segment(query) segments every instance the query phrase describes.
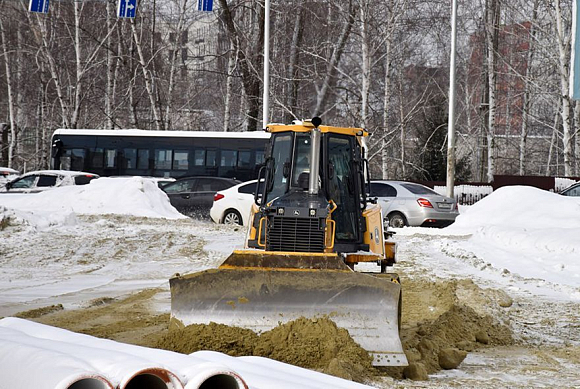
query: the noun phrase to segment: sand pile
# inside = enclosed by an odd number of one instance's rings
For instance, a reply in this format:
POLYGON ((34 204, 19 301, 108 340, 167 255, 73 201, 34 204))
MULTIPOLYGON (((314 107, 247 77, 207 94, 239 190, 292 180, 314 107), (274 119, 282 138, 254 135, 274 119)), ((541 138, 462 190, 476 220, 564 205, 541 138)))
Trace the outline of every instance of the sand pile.
POLYGON ((299 318, 258 335, 250 330, 213 323, 206 325, 191 325, 181 329, 172 330, 157 343, 156 347, 188 354, 200 350, 210 350, 222 352, 234 356, 250 355, 267 357, 286 363, 311 369, 362 383, 374 373, 371 356, 353 340, 345 329, 338 328, 334 322, 327 318, 317 318, 313 319, 299 318))
POLYGON ((407 378, 414 379, 427 379, 427 375, 442 369, 452 369, 458 367, 468 353, 484 345, 506 345, 512 343, 512 334, 510 328, 495 322, 491 316, 477 314, 472 308, 464 305, 454 305, 434 321, 423 322, 418 326, 403 329, 400 334, 410 366, 403 370, 402 375, 407 378))

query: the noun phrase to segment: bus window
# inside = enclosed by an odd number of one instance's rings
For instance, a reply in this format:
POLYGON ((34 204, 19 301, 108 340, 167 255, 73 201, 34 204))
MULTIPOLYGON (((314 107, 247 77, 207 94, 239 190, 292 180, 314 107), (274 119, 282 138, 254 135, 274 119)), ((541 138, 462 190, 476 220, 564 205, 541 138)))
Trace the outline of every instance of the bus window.
POLYGON ((104 156, 102 148, 96 148, 92 150, 91 165, 91 167, 96 168, 102 168, 103 166, 103 156, 104 156))
POLYGON ((255 157, 255 165, 260 165, 264 163, 265 158, 265 154, 264 150, 256 150, 255 157))
POLYGON ((149 150, 147 149, 140 149, 138 150, 137 159, 137 168, 139 169, 143 169, 148 170, 149 168, 149 150))
POLYGON ((128 169, 134 169, 136 168, 137 160, 137 150, 135 149, 123 149, 123 152, 124 162, 122 167, 128 169))
POLYGON ((251 156, 251 151, 241 150, 243 151, 239 151, 238 156, 238 162, 237 166, 241 168, 250 168, 251 166, 250 162, 251 156))
POLYGON ((209 167, 215 167, 216 165, 216 159, 217 155, 216 150, 207 150, 206 155, 206 166, 209 167))
POLYGON ((170 170, 171 168, 172 156, 172 150, 160 149, 156 149, 155 152, 154 168, 156 169, 163 170, 170 170))
POLYGON ((220 166, 223 167, 232 167, 236 166, 237 158, 237 151, 233 150, 221 150, 221 155, 220 166))
POLYGON ((115 168, 116 166, 116 150, 114 149, 105 149, 104 157, 104 167, 107 168, 115 168))
POLYGON ((204 150, 199 149, 194 151, 194 166, 204 166, 205 164, 205 150, 204 150))
POLYGON ((70 149, 65 151, 61 158, 61 169, 68 170, 80 171, 84 170, 84 166, 85 156, 86 153, 84 149, 70 149))
POLYGON ((173 169, 176 170, 188 170, 188 151, 180 150, 175 150, 173 154, 173 169))

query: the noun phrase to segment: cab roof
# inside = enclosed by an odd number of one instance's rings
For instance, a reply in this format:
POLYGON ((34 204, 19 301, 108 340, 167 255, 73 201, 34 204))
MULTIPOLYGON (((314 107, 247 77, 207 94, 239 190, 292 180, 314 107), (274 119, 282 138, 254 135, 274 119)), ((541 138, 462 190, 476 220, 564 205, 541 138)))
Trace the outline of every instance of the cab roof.
MULTIPOLYGON (((305 121, 299 124, 268 124, 265 129, 267 132, 274 133, 291 131, 294 132, 309 132, 315 127, 310 121, 305 121)), ((323 133, 334 133, 353 136, 368 136, 369 134, 366 130, 362 128, 348 127, 338 127, 321 125, 317 128, 323 133)))

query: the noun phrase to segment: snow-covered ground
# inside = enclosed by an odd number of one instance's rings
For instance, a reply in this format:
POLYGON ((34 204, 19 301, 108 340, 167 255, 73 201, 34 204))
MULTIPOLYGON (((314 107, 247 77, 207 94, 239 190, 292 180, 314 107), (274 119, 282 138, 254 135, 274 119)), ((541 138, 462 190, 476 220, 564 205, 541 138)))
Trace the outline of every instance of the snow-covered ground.
MULTIPOLYGON (((0 231, 0 317, 61 302, 67 308, 81 307, 92 299, 107 296, 116 297, 148 287, 160 287, 168 290, 168 278, 176 272, 185 273, 217 266, 234 248, 243 245, 244 230, 184 218, 171 207, 167 198, 153 183, 140 179, 101 178, 85 186, 60 188, 43 193, 26 195, 0 194, 0 219, 9 220, 10 226, 0 231)), ((444 229, 406 228, 397 230, 398 256, 397 268, 406 274, 447 279, 470 279, 483 288, 503 289, 515 300, 511 325, 517 336, 541 347, 580 346, 580 200, 528 187, 505 187, 496 191, 471 207, 465 207, 454 225, 444 229)), ((470 354, 459 369, 434 375, 428 383, 404 383, 420 387, 456 385, 487 387, 520 387, 537 386, 540 381, 567 387, 580 387, 580 379, 576 374, 580 365, 568 361, 553 368, 561 371, 550 375, 548 368, 538 372, 531 368, 533 355, 515 354, 513 350, 487 350, 470 354), (499 375, 496 366, 506 366, 499 375)), ((169 296, 167 292, 157 308, 164 313, 169 310, 169 296)), ((302 374, 297 370, 287 374, 302 374)))

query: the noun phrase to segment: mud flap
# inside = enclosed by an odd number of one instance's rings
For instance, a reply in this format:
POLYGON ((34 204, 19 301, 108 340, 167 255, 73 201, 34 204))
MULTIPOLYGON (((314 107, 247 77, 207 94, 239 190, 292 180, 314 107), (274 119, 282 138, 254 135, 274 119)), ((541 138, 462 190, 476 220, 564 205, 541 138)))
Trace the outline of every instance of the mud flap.
POLYGON ((258 268, 247 267, 239 268, 232 267, 208 270, 170 279, 171 297, 171 325, 185 326, 192 324, 207 324, 211 322, 252 329, 257 332, 266 331, 280 324, 302 317, 318 317, 326 315, 340 327, 348 330, 352 338, 372 355, 374 366, 407 366, 407 360, 402 348, 398 328, 400 285, 385 274, 374 275, 341 270, 286 269, 258 268))

